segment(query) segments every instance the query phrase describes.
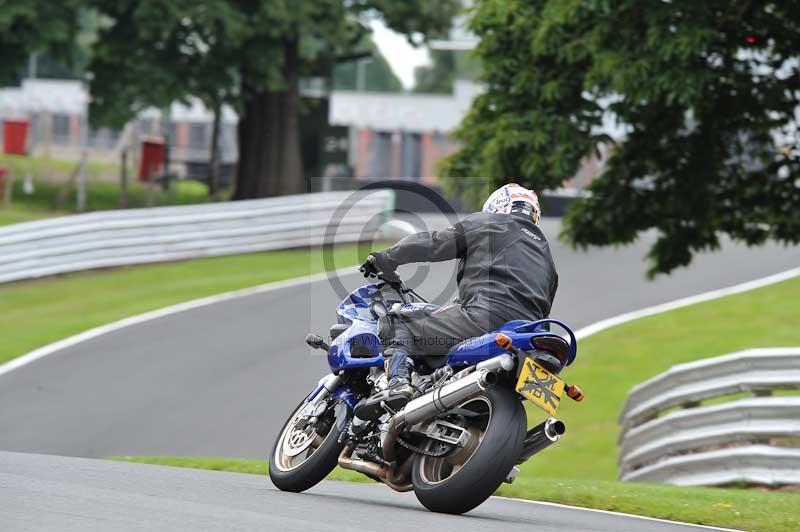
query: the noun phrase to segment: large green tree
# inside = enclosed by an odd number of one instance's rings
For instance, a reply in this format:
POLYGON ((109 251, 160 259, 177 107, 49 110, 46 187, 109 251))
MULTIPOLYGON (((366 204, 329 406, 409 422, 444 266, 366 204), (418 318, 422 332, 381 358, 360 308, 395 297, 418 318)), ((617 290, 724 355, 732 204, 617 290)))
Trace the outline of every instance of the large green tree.
POLYGON ((474 201, 493 186, 512 179, 537 188, 555 187, 574 174, 581 160, 595 151, 599 143, 613 143, 602 131, 604 113, 626 132, 615 144, 601 176, 590 186, 591 196, 576 203, 566 217, 563 235, 577 246, 631 243, 644 230, 655 229, 659 235, 649 254, 651 275, 688 264, 694 252, 717 248, 722 234, 753 245, 771 238, 784 242, 800 241, 800 162, 789 144, 798 142, 796 118, 800 95, 800 1, 762 2, 747 0, 680 0, 644 3, 634 0, 581 1, 577 0, 482 0, 477 3, 470 28, 482 39, 477 51, 482 62, 487 90, 476 101, 457 133, 465 146, 442 165, 448 188, 474 201), (480 188, 466 176, 489 176, 480 188))
POLYGON ((0 85, 16 81, 33 53, 47 53, 48 56, 69 64, 77 60, 74 56, 76 49, 73 45, 79 29, 79 12, 77 8, 83 2, 79 0, 67 0, 56 2, 50 2, 46 0, 0 0, 0 85))
POLYGON ((480 70, 480 64, 470 51, 460 50, 434 49, 430 51, 431 64, 416 67, 414 73, 415 77, 414 92, 421 93, 443 93, 448 94, 452 93, 454 81, 464 79, 473 80, 478 74, 480 70))
POLYGON ((403 88, 402 83, 392 70, 390 65, 369 37, 365 36, 361 43, 355 48, 363 51, 363 57, 357 50, 354 54, 362 56, 351 60, 342 61, 333 66, 331 88, 335 90, 354 90, 358 89, 359 76, 363 76, 363 85, 362 90, 384 92, 401 92, 403 88))
POLYGON ((97 96, 95 107, 100 115, 111 116, 121 108, 125 113, 160 101, 167 102, 192 94, 220 91, 224 98, 234 103, 240 117, 238 128, 239 162, 237 168, 235 199, 244 199, 305 191, 306 187, 300 153, 299 121, 300 101, 299 82, 304 77, 330 77, 333 65, 352 55, 368 31, 364 23, 367 18, 379 17, 397 31, 412 36, 425 35, 446 29, 457 7, 455 0, 437 2, 378 0, 212 0, 205 2, 182 0, 91 0, 111 22, 99 36, 94 72, 93 93, 97 96))

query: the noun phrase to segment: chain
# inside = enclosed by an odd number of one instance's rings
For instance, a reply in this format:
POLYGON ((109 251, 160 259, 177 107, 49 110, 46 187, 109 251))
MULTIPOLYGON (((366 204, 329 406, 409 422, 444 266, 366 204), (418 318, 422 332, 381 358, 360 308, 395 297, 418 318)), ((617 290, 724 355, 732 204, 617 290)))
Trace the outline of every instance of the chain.
POLYGON ((429 451, 415 446, 403 440, 402 438, 398 437, 397 442, 403 447, 413 452, 427 456, 434 457, 440 457, 445 455, 449 453, 451 449, 445 449, 441 451, 429 451))

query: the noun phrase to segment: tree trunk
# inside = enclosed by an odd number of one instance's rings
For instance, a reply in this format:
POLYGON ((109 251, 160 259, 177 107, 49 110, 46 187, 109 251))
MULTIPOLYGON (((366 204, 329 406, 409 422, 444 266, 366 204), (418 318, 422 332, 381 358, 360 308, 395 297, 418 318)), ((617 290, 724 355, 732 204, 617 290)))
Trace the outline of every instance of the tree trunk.
POLYGON ((285 85, 283 90, 268 90, 258 86, 243 90, 243 110, 238 123, 239 162, 237 168, 235 199, 257 198, 304 192, 306 188, 300 151, 299 110, 299 52, 297 39, 285 41, 283 70, 285 85))
POLYGON ((219 140, 222 108, 221 103, 216 101, 213 110, 213 116, 210 151, 208 167, 208 189, 209 197, 213 200, 217 200, 219 192, 220 166, 219 140))

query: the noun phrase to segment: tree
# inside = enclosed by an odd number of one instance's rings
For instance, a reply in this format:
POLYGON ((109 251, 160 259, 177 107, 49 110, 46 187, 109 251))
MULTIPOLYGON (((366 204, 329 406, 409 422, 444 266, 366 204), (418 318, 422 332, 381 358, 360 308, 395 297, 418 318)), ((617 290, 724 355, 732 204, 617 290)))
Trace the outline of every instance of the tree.
POLYGON ((89 67, 93 74, 91 119, 95 123, 120 128, 147 107, 169 108, 174 101, 184 101, 190 96, 198 97, 213 114, 208 171, 209 196, 217 197, 220 166, 219 142, 223 104, 236 102, 237 70, 231 62, 234 55, 236 41, 230 37, 241 31, 243 21, 229 6, 227 2, 210 0, 205 2, 148 0, 136 1, 92 0, 92 4, 102 15, 103 19, 89 67))
POLYGON ((358 68, 364 68, 364 90, 384 92, 401 92, 403 88, 402 84, 393 71, 384 57, 369 38, 364 38, 359 47, 370 55, 363 58, 342 62, 334 65, 332 75, 332 89, 337 90, 357 90, 358 68), (359 61, 366 61, 363 67, 359 67, 359 61))
POLYGON ((414 92, 421 93, 440 93, 451 94, 453 90, 453 82, 458 79, 474 79, 480 71, 480 64, 469 51, 434 49, 430 51, 431 64, 417 67, 414 72, 415 76, 414 92))
POLYGON ((431 3, 420 0, 397 2, 389 0, 302 0, 214 0, 200 3, 187 0, 93 0, 98 9, 112 22, 99 36, 97 58, 93 63, 95 75, 96 108, 104 118, 110 119, 122 108, 125 114, 158 102, 169 102, 193 94, 205 99, 204 94, 217 92, 234 103, 240 117, 237 131, 239 151, 235 198, 240 199, 300 192, 306 189, 299 143, 300 78, 316 76, 330 77, 333 65, 352 51, 368 31, 361 21, 366 17, 382 17, 389 26, 407 35, 426 34, 446 28, 457 6, 455 0, 431 3))
POLYGON ((75 50, 73 43, 79 28, 78 11, 77 7, 82 3, 78 0, 66 0, 54 3, 43 0, 0 0, 0 83, 15 82, 27 63, 31 54, 41 52, 48 52, 50 56, 65 63, 71 63, 73 59, 72 54, 75 50))
POLYGON ((239 125, 239 163, 237 175, 236 199, 304 191, 305 187, 299 150, 299 129, 298 118, 299 96, 298 82, 301 76, 321 75, 329 76, 332 66, 357 45, 367 31, 361 21, 365 17, 382 17, 389 27, 407 35, 436 33, 447 28, 458 3, 453 0, 430 2, 416 0, 401 2, 389 0, 346 1, 338 0, 318 0, 314 2, 279 2, 274 0, 260 3, 260 7, 250 15, 258 21, 260 13, 265 19, 254 26, 258 29, 243 43, 245 54, 260 54, 261 64, 255 56, 244 61, 242 76, 242 114, 239 125), (271 50, 270 64, 263 64, 263 49, 271 50), (271 28, 269 34, 261 28, 271 28))
POLYGON ((576 202, 566 216, 562 235, 575 246, 629 244, 644 230, 656 229, 659 237, 649 253, 651 275, 687 265, 696 251, 718 248, 722 233, 753 246, 771 238, 787 243, 800 241, 800 161, 786 145, 798 141, 794 114, 800 101, 800 1, 766 2, 709 0, 704 2, 681 0, 646 4, 630 0, 600 2, 483 0, 475 10, 470 29, 482 38, 477 53, 483 63, 487 92, 477 99, 457 133, 464 147, 441 166, 449 189, 474 200, 496 184, 513 179, 538 188, 555 187, 575 172, 581 159, 612 140, 600 132, 604 113, 616 119, 627 132, 614 147, 603 174, 590 185, 591 197, 576 202), (482 190, 467 189, 463 176, 491 176, 482 190))

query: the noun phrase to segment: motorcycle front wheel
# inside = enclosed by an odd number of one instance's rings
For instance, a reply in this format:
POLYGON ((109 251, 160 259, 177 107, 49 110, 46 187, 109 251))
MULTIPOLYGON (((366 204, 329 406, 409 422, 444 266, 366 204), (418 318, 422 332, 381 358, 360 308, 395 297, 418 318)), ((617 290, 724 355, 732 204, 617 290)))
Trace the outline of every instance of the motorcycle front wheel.
MULTIPOLYGON (((415 494, 420 502, 431 511, 452 514, 462 514, 474 508, 486 500, 504 481, 520 456, 526 431, 526 415, 522 404, 513 392, 507 388, 493 387, 453 409, 461 413, 459 425, 467 429, 471 437, 465 446, 447 455, 438 457, 419 454, 414 459, 412 470, 412 482, 415 494)), ((428 449, 436 448, 434 443, 428 449)))
POLYGON ((334 405, 330 405, 320 416, 314 426, 304 425, 302 413, 307 404, 304 400, 288 418, 274 444, 268 462, 269 476, 274 485, 282 491, 301 492, 311 488, 325 478, 336 467, 338 457, 344 445, 338 442, 339 437, 334 410, 334 405))

